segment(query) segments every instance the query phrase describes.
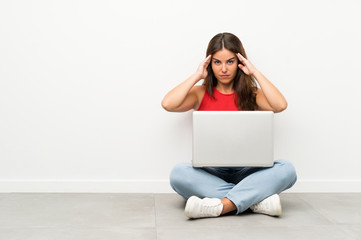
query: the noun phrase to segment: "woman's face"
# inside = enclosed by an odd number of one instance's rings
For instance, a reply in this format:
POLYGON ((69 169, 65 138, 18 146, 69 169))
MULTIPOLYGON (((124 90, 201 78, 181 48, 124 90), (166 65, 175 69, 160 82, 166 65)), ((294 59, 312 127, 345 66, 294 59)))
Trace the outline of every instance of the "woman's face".
POLYGON ((232 52, 227 49, 223 48, 223 49, 218 51, 214 54, 212 56, 212 69, 216 78, 217 78, 218 82, 225 84, 227 84, 231 83, 234 79, 237 73, 238 67, 238 62, 236 54, 232 52))

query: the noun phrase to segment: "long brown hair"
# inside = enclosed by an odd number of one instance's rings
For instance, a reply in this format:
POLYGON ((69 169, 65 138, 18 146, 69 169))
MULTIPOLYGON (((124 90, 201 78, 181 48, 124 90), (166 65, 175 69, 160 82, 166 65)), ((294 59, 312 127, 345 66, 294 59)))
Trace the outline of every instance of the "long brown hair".
MULTIPOLYGON (((256 95, 255 91, 257 88, 256 80, 252 77, 245 74, 242 70, 237 67, 237 73, 234 79, 233 84, 233 88, 235 92, 235 102, 239 110, 257 110, 258 108, 256 101, 256 95)), ((206 56, 213 55, 218 51, 224 48, 236 54, 240 53, 243 57, 248 58, 242 44, 238 37, 230 33, 219 33, 213 37, 210 41, 208 45, 206 56)), ((211 64, 209 64, 207 68, 208 74, 204 80, 203 85, 205 85, 209 95, 213 97, 213 87, 216 87, 218 82, 213 72, 211 64)), ((238 59, 238 64, 242 64, 241 63, 238 59)))

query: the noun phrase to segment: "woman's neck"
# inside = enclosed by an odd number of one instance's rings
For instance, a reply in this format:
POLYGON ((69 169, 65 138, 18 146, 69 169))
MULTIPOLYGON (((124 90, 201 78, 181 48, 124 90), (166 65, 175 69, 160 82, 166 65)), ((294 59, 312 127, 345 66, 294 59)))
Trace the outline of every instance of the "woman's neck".
POLYGON ((220 92, 224 94, 230 94, 234 92, 233 86, 233 82, 232 84, 225 85, 223 84, 219 84, 219 82, 216 87, 216 89, 220 92))

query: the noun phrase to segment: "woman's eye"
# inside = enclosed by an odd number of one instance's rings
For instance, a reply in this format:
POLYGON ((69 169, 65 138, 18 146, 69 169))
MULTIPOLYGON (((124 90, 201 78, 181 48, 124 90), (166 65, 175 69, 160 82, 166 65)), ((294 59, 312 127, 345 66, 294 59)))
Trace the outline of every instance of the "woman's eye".
POLYGON ((227 62, 230 64, 233 64, 234 61, 232 60, 227 62))
POLYGON ((215 64, 220 64, 220 61, 214 61, 215 64))

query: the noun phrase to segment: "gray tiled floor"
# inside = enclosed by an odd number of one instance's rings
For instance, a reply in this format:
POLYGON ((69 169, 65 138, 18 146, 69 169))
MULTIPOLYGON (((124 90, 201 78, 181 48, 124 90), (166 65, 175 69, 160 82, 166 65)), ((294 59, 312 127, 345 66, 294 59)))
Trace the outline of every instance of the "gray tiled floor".
POLYGON ((57 193, 53 194, 21 193, 7 194, 2 193, 0 197, 0 239, 9 240, 56 240, 79 239, 84 240, 115 239, 170 240, 187 239, 265 239, 272 240, 293 239, 291 240, 304 239, 330 240, 337 239, 361 239, 361 193, 332 193, 328 194, 318 193, 281 193, 283 215, 278 218, 247 212, 237 216, 227 216, 216 218, 189 220, 185 217, 183 212, 185 201, 176 194, 94 194, 57 193))

